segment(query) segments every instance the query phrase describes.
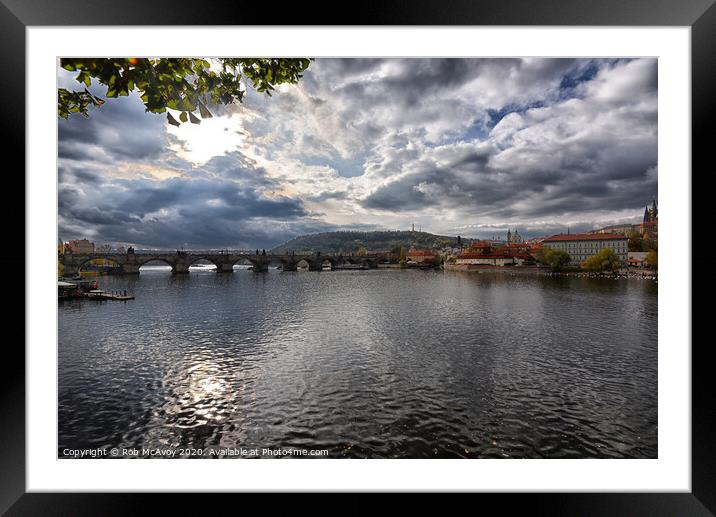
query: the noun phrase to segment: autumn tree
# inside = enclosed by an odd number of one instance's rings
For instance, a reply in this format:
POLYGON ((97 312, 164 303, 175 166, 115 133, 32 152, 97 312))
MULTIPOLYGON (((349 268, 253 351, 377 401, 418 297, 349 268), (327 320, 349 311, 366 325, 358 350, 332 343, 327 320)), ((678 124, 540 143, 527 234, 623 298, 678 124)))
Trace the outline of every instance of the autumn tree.
POLYGON ((643 251, 644 245, 641 233, 634 230, 629 232, 627 236, 628 238, 628 251, 633 252, 639 252, 643 251))
POLYGON ((650 251, 646 254, 645 261, 647 265, 648 266, 653 269, 658 269, 658 252, 655 250, 651 250, 653 251, 650 251))
POLYGON ((406 267, 407 265, 407 255, 404 246, 400 246, 399 259, 399 263, 401 267, 406 267))
POLYGON ((177 126, 183 122, 200 123, 201 119, 213 117, 208 106, 217 105, 228 105, 243 101, 247 85, 270 96, 277 85, 298 83, 312 59, 302 58, 218 58, 209 60, 200 58, 61 58, 60 65, 64 70, 77 73, 75 79, 83 88, 79 90, 58 89, 58 115, 66 120, 72 113, 80 113, 87 118, 90 107, 98 108, 109 99, 127 95, 137 89, 148 113, 167 113, 167 122, 177 126), (107 88, 104 98, 88 91, 93 81, 107 88), (174 110, 180 112, 177 119, 166 110, 174 110))
POLYGON ((566 252, 562 250, 558 250, 547 247, 542 247, 537 253, 537 259, 539 262, 550 266, 553 271, 561 271, 571 260, 571 256, 566 252))
POLYGON ((605 248, 596 254, 588 258, 581 263, 581 267, 589 271, 605 271, 616 272, 621 266, 620 261, 612 248, 605 248))

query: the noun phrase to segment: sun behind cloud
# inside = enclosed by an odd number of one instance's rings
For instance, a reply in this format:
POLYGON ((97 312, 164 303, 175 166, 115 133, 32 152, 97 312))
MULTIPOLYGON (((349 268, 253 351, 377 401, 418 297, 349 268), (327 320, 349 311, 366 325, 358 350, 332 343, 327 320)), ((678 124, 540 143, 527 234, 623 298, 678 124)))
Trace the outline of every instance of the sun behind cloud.
POLYGON ((244 139, 241 119, 236 116, 214 116, 216 117, 201 120, 201 124, 183 124, 179 127, 167 125, 167 132, 174 137, 173 141, 168 148, 175 152, 177 156, 195 165, 203 165, 213 157, 222 156, 235 150, 239 150, 244 139))

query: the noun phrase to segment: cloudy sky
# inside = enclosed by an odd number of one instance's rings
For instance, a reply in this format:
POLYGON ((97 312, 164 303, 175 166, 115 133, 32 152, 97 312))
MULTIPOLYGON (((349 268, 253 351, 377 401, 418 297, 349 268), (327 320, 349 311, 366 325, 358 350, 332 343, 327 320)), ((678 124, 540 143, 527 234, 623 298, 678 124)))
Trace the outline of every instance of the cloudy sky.
MULTIPOLYGON (((77 115, 59 121, 59 235, 63 240, 86 237, 98 243, 131 244, 143 247, 185 247, 270 248, 298 235, 342 229, 409 229, 412 225, 437 234, 485 237, 504 234, 509 226, 526 237, 589 229, 620 222, 639 222, 646 204, 657 197, 657 60, 529 59, 317 59, 308 69, 299 85, 282 85, 270 99, 249 89, 244 102, 196 125, 168 126, 165 116, 146 113, 138 95, 109 100, 87 118, 77 115)), ((71 73, 58 69, 58 85, 80 90, 71 73)))

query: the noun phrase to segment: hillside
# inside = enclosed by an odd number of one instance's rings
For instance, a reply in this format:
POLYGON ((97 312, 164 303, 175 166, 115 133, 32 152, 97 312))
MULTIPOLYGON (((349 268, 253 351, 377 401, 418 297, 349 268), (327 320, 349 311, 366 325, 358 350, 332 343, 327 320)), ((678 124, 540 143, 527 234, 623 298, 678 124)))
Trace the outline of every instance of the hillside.
MULTIPOLYGON (((326 253, 349 252, 356 252, 363 248, 369 251, 390 251, 399 246, 404 246, 407 250, 412 246, 419 248, 438 248, 456 244, 457 236, 442 236, 425 232, 411 231, 373 231, 369 232, 349 231, 339 231, 337 232, 327 232, 302 236, 293 239, 272 249, 271 252, 300 251, 318 251, 326 253)), ((467 244, 471 239, 462 239, 467 244)))

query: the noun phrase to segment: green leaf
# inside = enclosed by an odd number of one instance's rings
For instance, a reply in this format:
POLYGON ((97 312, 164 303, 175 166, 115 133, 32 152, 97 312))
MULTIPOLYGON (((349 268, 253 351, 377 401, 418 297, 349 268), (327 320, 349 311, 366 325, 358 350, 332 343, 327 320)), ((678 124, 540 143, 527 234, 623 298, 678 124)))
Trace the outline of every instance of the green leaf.
POLYGON ((187 122, 188 119, 187 112, 182 112, 179 117, 182 123, 183 122, 187 122))
MULTIPOLYGON (((262 58, 216 58, 211 62, 200 58, 157 58, 153 59, 101 58, 61 58, 59 64, 63 69, 77 72, 75 79, 86 87, 97 83, 107 88, 106 98, 126 96, 135 89, 139 91, 147 111, 158 113, 166 112, 167 108, 186 113, 184 118, 198 124, 199 118, 212 118, 206 104, 230 104, 243 101, 245 96, 241 89, 241 80, 249 81, 260 92, 270 95, 276 85, 286 83, 297 83, 312 60, 306 59, 262 58), (210 70, 213 62, 219 62, 219 71, 210 70)), ((85 114, 89 106, 96 107, 105 102, 90 93, 68 92, 61 94, 58 88, 58 113, 61 117, 70 113, 70 109, 85 114)))

